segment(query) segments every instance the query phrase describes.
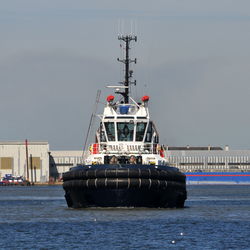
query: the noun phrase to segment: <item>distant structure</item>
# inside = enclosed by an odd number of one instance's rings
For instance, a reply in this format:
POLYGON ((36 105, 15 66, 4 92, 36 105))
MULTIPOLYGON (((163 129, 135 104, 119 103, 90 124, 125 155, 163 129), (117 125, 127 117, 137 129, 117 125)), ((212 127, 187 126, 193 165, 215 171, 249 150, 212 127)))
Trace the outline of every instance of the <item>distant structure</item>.
MULTIPOLYGON (((216 172, 220 171, 225 172, 240 172, 238 171, 246 172, 250 172, 250 150, 229 150, 229 146, 225 146, 225 148, 213 146, 195 147, 188 146, 180 147, 173 147, 167 146, 165 149, 166 156, 170 164, 177 167, 183 172, 216 172)), ((72 167, 78 164, 82 164, 82 151, 51 151, 53 162, 51 160, 51 164, 52 164, 50 168, 54 178, 60 178, 63 172, 67 171, 72 167)))
POLYGON ((182 150, 188 151, 192 151, 196 150, 194 151, 200 150, 198 151, 202 151, 206 150, 204 151, 219 150, 223 150, 223 148, 219 147, 208 146, 198 147, 189 146, 181 147, 168 147, 167 145, 166 150, 171 151, 184 151, 182 150))
POLYGON ((82 155, 83 155, 83 151, 77 151, 69 150, 65 151, 61 150, 56 150, 58 151, 53 151, 49 152, 50 158, 50 177, 51 177, 55 180, 60 180, 62 176, 62 173, 69 171, 71 167, 75 166, 79 164, 83 164, 83 160, 82 155))
POLYGON ((5 174, 11 174, 14 176, 22 176, 26 179, 32 182, 48 182, 50 174, 49 171, 49 146, 48 142, 32 142, 18 141, 12 142, 9 141, 5 142, 0 142, 0 177, 4 177, 5 174))
POLYGON ((166 155, 170 164, 174 165, 178 168, 183 172, 240 172, 250 172, 250 150, 229 150, 229 146, 225 146, 225 148, 208 146, 206 147, 191 147, 188 146, 184 147, 166 147, 166 155))
MULTIPOLYGON (((72 167, 83 163, 82 159, 83 151, 81 150, 76 151, 70 150, 58 150, 50 151, 49 144, 48 142, 28 142, 27 148, 25 142, 26 141, 18 142, 0 142, 0 177, 2 177, 6 174, 11 174, 15 176, 22 176, 34 182, 47 182, 50 180, 60 180, 62 176, 62 173, 66 172, 72 167), (28 172, 27 169, 27 158, 28 160, 28 172)), ((227 146, 224 148, 212 146, 196 147, 191 146, 177 147, 165 146, 165 154, 170 164, 177 167, 183 172, 250 172, 250 150, 232 150, 227 146)))

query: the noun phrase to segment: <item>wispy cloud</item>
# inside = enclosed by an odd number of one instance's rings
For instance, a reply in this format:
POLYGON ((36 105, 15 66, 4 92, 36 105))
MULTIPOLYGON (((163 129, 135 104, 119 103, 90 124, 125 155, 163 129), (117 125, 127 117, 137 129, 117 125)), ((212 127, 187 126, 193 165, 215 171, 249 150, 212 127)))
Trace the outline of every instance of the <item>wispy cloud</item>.
POLYGON ((0 46, 0 114, 2 118, 0 125, 0 140, 15 140, 29 138, 35 140, 48 140, 53 148, 76 149, 81 147, 97 89, 103 89, 103 100, 108 92, 104 87, 110 82, 114 83, 120 81, 124 73, 115 59, 121 54, 117 38, 119 20, 124 20, 125 30, 130 31, 131 20, 137 24, 138 42, 132 46, 131 56, 138 58, 138 64, 134 67, 138 85, 136 93, 138 97, 145 92, 152 96, 151 103, 152 115, 156 120, 165 143, 179 145, 229 144, 233 147, 250 148, 248 132, 250 123, 248 107, 249 80, 250 36, 249 29, 250 1, 213 0, 209 1, 198 0, 182 1, 170 0, 146 1, 131 1, 125 6, 124 2, 115 0, 86 2, 78 0, 71 1, 61 0, 50 1, 15 0, 11 1, 1 1, 0 20, 1 41, 0 46))

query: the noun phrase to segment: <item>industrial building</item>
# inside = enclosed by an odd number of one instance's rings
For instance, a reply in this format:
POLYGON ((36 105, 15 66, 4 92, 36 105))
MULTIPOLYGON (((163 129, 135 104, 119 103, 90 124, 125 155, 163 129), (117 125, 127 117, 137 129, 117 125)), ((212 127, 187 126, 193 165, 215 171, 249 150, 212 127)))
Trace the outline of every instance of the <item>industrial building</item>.
POLYGON ((62 175, 62 173, 69 171, 70 168, 77 165, 78 164, 82 164, 83 162, 83 157, 82 159, 83 153, 83 151, 74 151, 70 150, 66 151, 59 150, 57 151, 53 151, 49 152, 50 158, 50 177, 51 177, 55 180, 61 179, 62 175))
POLYGON ((22 176, 29 180, 33 182, 48 182, 50 174, 49 171, 49 146, 48 142, 28 142, 26 145, 25 141, 21 141, 23 142, 17 141, 19 142, 0 142, 0 177, 2 177, 6 174, 11 174, 14 176, 22 176))
POLYGON ((230 150, 228 146, 223 149, 219 147, 213 147, 207 146, 209 147, 167 147, 166 155, 170 164, 179 168, 183 172, 240 172, 250 172, 250 150, 230 150))
MULTIPOLYGON (((187 146, 185 147, 166 147, 165 155, 169 161, 170 165, 174 166, 178 168, 183 172, 221 172, 219 171, 228 172, 250 172, 250 150, 230 150, 228 146, 224 148, 207 146, 208 147, 193 147, 187 146)), ((52 175, 55 178, 61 177, 62 173, 68 171, 70 167, 74 166, 78 164, 82 164, 82 159, 83 151, 51 151, 51 167, 50 167, 52 175)))
POLYGON ((14 176, 21 176, 28 180, 32 182, 44 183, 55 180, 60 180, 62 173, 67 171, 73 166, 82 163, 82 151, 50 151, 48 142, 28 141, 26 145, 25 141, 2 141, 0 144, 0 178, 10 174, 14 176))
MULTIPOLYGON (((0 142, 0 177, 2 177, 6 174, 11 174, 17 176, 23 176, 34 182, 47 182, 50 180, 60 180, 63 173, 67 171, 72 167, 83 163, 82 157, 83 155, 83 151, 74 151, 70 150, 64 151, 58 150, 50 151, 48 142, 28 142, 27 149, 25 143, 26 142, 0 142), (28 172, 27 169, 27 151, 28 149, 28 172)), ((230 150, 228 146, 224 148, 218 147, 188 147, 166 147, 165 155, 171 165, 178 168, 183 172, 221 172, 219 171, 228 172, 250 172, 250 150, 230 150)))

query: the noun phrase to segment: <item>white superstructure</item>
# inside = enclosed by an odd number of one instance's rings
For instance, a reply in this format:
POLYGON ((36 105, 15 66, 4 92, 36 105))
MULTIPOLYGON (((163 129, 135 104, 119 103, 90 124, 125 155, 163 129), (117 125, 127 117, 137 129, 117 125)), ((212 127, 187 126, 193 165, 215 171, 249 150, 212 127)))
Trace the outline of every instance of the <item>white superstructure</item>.
POLYGON ((131 103, 125 104, 122 102, 114 102, 114 96, 108 96, 106 105, 103 114, 99 115, 100 121, 100 125, 96 133, 95 143, 91 144, 85 155, 85 164, 99 164, 122 163, 136 163, 145 164, 166 165, 166 160, 164 157, 163 149, 159 144, 159 136, 156 128, 154 124, 150 119, 148 105, 149 97, 147 96, 142 97, 142 103, 137 103, 130 97, 131 103))

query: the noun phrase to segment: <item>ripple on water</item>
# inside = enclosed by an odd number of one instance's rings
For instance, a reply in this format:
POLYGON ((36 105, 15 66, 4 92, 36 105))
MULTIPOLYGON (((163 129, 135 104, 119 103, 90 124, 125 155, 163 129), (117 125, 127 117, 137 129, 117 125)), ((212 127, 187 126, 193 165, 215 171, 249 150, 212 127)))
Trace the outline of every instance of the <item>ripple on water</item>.
POLYGON ((93 209, 68 209, 63 197, 64 193, 61 187, 37 187, 25 188, 15 187, 0 189, 1 212, 0 217, 0 229, 1 235, 0 242, 2 248, 24 248, 57 249, 65 248, 95 249, 101 248, 106 249, 148 249, 170 248, 181 249, 248 249, 249 245, 250 217, 250 197, 249 186, 240 187, 232 186, 206 186, 200 187, 188 186, 188 199, 186 203, 188 208, 182 209, 103 209, 99 208, 93 209))

